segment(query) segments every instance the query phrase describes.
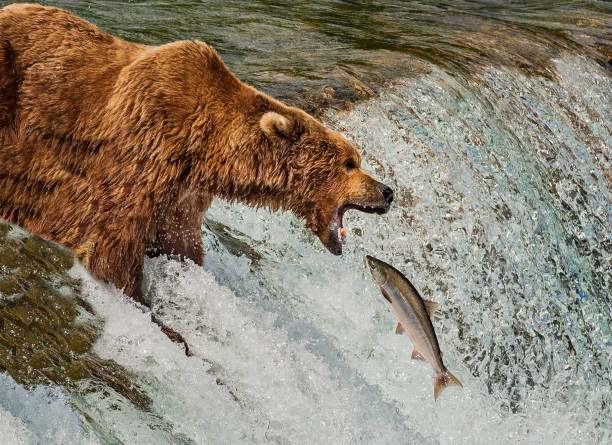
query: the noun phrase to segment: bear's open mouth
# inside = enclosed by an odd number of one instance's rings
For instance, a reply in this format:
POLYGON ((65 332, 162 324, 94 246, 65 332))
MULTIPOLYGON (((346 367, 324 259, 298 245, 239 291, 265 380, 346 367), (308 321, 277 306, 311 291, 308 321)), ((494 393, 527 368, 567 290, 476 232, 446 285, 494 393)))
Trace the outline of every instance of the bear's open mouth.
POLYGON ((345 201, 342 205, 336 208, 333 214, 329 225, 330 243, 327 247, 333 254, 340 255, 342 252, 342 245, 346 240, 346 228, 343 224, 343 217, 346 211, 352 209, 358 210, 367 213, 385 214, 389 208, 389 202, 384 205, 376 205, 360 204, 350 201, 345 201))

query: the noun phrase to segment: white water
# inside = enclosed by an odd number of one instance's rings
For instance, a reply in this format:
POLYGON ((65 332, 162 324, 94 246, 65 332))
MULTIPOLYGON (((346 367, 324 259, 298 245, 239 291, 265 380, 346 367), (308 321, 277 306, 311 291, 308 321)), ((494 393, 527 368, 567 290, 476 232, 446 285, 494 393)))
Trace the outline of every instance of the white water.
POLYGON ((1 445, 9 445, 9 443, 13 443, 17 445, 28 445, 34 443, 34 436, 28 430, 26 426, 21 419, 15 418, 11 414, 0 407, 0 431, 2 431, 3 437, 0 441, 1 445))
POLYGON ((7 374, 0 374, 0 445, 27 445, 58 444, 93 445, 99 443, 96 439, 82 429, 80 416, 70 405, 70 397, 60 389, 51 387, 41 387, 28 391, 16 383, 7 374))
MULTIPOLYGON (((362 148, 367 168, 396 189, 396 203, 385 217, 347 213, 348 243, 341 259, 328 254, 294 217, 216 202, 207 217, 228 226, 236 237, 251 246, 262 259, 233 256, 208 229, 203 234, 208 250, 205 269, 160 258, 146 262, 147 284, 155 313, 187 339, 196 355, 189 358, 150 321, 150 315, 115 290, 94 281, 78 266, 73 272, 83 279, 86 296, 106 324, 94 352, 125 367, 154 402, 149 411, 140 411, 112 390, 75 393, 73 402, 98 423, 100 443, 150 444, 267 443, 291 444, 348 443, 538 444, 605 443, 612 440, 610 367, 611 347, 609 287, 611 258, 612 196, 610 191, 611 77, 592 61, 568 55, 556 61, 556 81, 531 78, 512 70, 490 69, 468 80, 456 79, 437 71, 393 83, 376 98, 341 114, 329 113, 326 120, 362 148), (406 273, 424 296, 442 303, 434 320, 447 367, 462 381, 464 388, 448 388, 434 403, 432 374, 427 364, 410 360, 410 340, 394 334, 395 321, 362 266, 365 252, 384 259, 406 273)), ((18 400, 37 400, 26 409, 11 409, 12 398, 0 399, 0 431, 12 431, 18 443, 77 443, 90 433, 74 426, 78 415, 67 405, 68 395, 56 391, 47 406, 46 389, 29 392, 17 387, 18 400), (55 425, 61 436, 47 438, 47 423, 31 420, 40 417, 55 425)), ((0 393, 12 383, 0 380, 0 393)))

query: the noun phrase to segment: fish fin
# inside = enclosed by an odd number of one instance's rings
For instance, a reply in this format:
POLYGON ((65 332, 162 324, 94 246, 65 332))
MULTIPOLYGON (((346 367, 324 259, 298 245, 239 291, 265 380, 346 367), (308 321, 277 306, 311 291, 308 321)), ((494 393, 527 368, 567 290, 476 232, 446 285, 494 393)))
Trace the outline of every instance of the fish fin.
POLYGON ((390 303, 392 303, 392 301, 390 297, 384 288, 380 287, 381 292, 384 298, 390 303))
POLYGON ((425 359, 423 355, 419 353, 415 348, 412 353, 412 354, 411 358, 414 360, 418 360, 425 361, 425 359))
POLYGON ((432 318, 434 313, 436 309, 439 305, 439 303, 432 301, 427 300, 423 300, 423 302, 425 306, 427 311, 430 318, 432 318))
POLYGON ((446 370, 444 372, 434 377, 434 398, 436 401, 441 391, 448 386, 457 386, 462 387, 461 382, 457 378, 452 375, 450 371, 446 370))
POLYGON ((398 322, 395 332, 397 335, 402 334, 406 331, 405 330, 401 324, 401 323, 398 322))

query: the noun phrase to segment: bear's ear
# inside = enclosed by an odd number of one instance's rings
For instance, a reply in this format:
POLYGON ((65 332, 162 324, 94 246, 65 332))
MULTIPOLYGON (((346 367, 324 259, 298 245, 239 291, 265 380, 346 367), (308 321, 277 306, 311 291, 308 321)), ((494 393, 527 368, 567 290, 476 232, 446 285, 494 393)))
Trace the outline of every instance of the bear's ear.
POLYGON ((275 136, 285 138, 291 138, 293 131, 294 124, 290 119, 278 113, 272 111, 268 111, 260 118, 260 127, 265 135, 270 138, 275 136))

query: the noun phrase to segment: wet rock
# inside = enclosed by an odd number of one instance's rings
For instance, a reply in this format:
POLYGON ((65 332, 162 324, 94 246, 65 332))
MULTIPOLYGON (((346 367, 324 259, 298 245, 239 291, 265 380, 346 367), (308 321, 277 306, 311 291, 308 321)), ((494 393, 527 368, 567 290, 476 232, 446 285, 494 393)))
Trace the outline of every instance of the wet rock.
POLYGON ((92 347, 102 331, 102 320, 94 314, 91 307, 80 295, 80 282, 70 277, 67 272, 73 265, 74 259, 70 252, 56 244, 18 230, 0 221, 0 372, 6 372, 18 383, 28 387, 43 384, 61 385, 71 394, 79 393, 80 381, 89 381, 95 386, 110 387, 139 409, 148 410, 152 401, 138 386, 133 375, 113 361, 101 359, 91 352, 92 347))
POLYGON ((237 256, 245 255, 247 257, 256 265, 263 257, 251 246, 258 244, 253 240, 249 239, 249 243, 243 241, 247 236, 220 223, 209 218, 204 218, 203 225, 206 229, 215 234, 221 243, 232 255, 237 256))

